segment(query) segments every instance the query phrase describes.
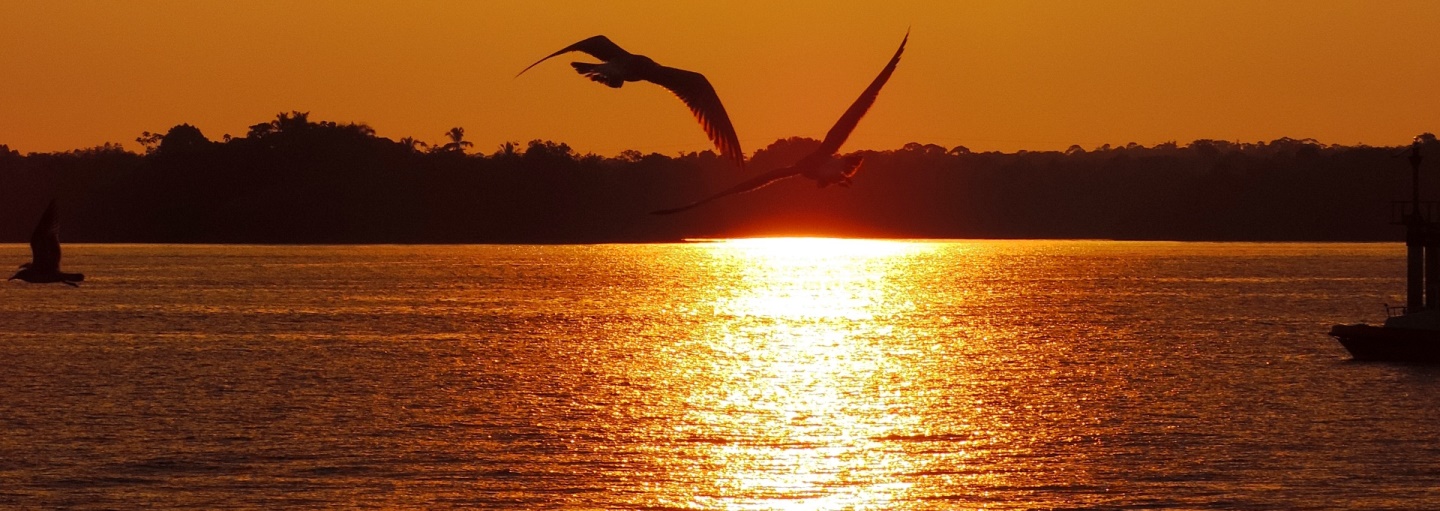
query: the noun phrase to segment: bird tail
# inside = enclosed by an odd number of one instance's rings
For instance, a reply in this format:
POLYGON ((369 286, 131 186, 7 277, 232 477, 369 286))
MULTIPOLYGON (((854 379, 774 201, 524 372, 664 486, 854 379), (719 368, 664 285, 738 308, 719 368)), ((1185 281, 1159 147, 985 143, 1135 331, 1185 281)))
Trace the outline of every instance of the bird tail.
POLYGON ((577 72, 597 82, 602 83, 612 88, 620 88, 623 84, 623 80, 606 74, 600 69, 600 64, 577 62, 572 62, 571 65, 577 72))
POLYGON ((84 281, 85 277, 83 273, 62 273, 61 276, 64 281, 71 282, 79 282, 84 281))

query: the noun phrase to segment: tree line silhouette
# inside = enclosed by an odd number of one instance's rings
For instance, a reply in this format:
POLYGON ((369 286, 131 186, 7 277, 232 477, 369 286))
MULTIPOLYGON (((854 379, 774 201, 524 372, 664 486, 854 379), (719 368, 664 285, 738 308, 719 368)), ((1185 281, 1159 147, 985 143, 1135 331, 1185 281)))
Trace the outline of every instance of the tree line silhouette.
MULTIPOLYGON (((66 242, 257 243, 559 243, 671 241, 685 238, 772 235, 817 235, 916 238, 1076 238, 1174 240, 1399 240, 1403 232, 1392 225, 1391 201, 1408 199, 1410 172, 1399 147, 1343 146, 1286 138, 1253 144, 1213 140, 1056 151, 982 152, 915 142, 893 151, 859 151, 866 158, 852 188, 818 190, 804 181, 784 182, 677 215, 653 217, 648 211, 690 202, 755 173, 790 164, 820 144, 811 138, 783 138, 756 152, 744 173, 711 151, 665 155, 625 151, 614 157, 575 153, 567 144, 544 140, 504 144, 489 153, 476 153, 460 127, 447 131, 443 144, 379 137, 368 125, 310 121, 307 112, 290 112, 251 127, 244 136, 213 141, 188 123, 138 137, 143 155, 113 144, 65 152, 21 154, 0 144, 0 241, 24 242, 51 196, 58 199, 66 242)), ((1428 197, 1435 197, 1436 179, 1421 178, 1428 197)), ((1425 134, 1425 151, 1435 155, 1436 137, 1425 134)))

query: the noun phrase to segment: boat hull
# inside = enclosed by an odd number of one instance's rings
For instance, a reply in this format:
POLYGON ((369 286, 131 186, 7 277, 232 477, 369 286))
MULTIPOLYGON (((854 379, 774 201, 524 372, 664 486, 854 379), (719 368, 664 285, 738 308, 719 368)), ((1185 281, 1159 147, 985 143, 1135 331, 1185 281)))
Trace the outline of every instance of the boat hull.
POLYGON ((1440 331, 1430 330, 1379 327, 1362 324, 1355 325, 1335 325, 1330 332, 1351 354, 1355 360, 1421 363, 1440 363, 1440 331))

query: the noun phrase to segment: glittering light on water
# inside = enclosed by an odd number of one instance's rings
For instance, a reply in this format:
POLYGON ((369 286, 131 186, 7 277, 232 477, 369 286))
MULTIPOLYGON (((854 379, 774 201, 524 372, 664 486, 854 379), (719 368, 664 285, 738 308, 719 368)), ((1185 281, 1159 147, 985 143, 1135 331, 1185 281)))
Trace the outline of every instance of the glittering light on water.
POLYGON ((882 509, 909 484, 875 475, 904 473, 904 457, 881 446, 879 440, 912 423, 915 418, 893 412, 895 395, 887 390, 892 374, 905 371, 887 354, 886 345, 894 327, 879 319, 902 313, 912 305, 894 281, 894 270, 906 260, 931 249, 925 244, 888 241, 804 238, 732 239, 713 244, 707 249, 721 276, 706 291, 713 294, 715 321, 694 332, 704 349, 689 361, 708 365, 684 402, 690 403, 692 435, 714 441, 697 444, 693 456, 709 469, 716 486, 696 496, 700 504, 724 503, 734 509, 882 509))

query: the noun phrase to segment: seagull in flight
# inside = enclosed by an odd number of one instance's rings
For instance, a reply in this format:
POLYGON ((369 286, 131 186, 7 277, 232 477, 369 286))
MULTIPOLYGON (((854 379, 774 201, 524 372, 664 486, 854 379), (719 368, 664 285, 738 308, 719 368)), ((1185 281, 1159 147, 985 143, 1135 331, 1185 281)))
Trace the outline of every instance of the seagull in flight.
POLYGON ((863 160, 862 156, 852 155, 836 158, 835 154, 857 125, 860 120, 874 103, 879 92, 893 73, 904 50, 908 37, 908 30, 898 49, 885 67, 828 132, 820 147, 791 166, 773 170, 759 175, 699 201, 680 207, 655 211, 651 213, 659 215, 676 213, 693 208, 725 196, 752 191, 782 179, 799 175, 815 180, 818 188, 834 184, 849 187, 852 177, 858 170, 863 160))
POLYGON ((619 88, 626 82, 649 81, 665 88, 680 98, 696 117, 710 140, 722 154, 744 169, 744 155, 732 124, 718 96, 709 81, 700 73, 660 65, 646 56, 629 53, 601 34, 570 45, 532 64, 520 72, 517 77, 542 62, 556 56, 575 51, 584 52, 604 62, 598 63, 571 62, 571 66, 580 74, 612 88, 619 88))
POLYGON ((74 287, 78 287, 77 283, 84 280, 84 275, 79 273, 64 273, 59 270, 61 255, 59 240, 59 224, 56 212, 56 202, 52 199, 32 234, 30 242, 32 253, 32 262, 21 264, 19 271, 7 280, 19 279, 31 283, 48 283, 61 282, 74 287))

